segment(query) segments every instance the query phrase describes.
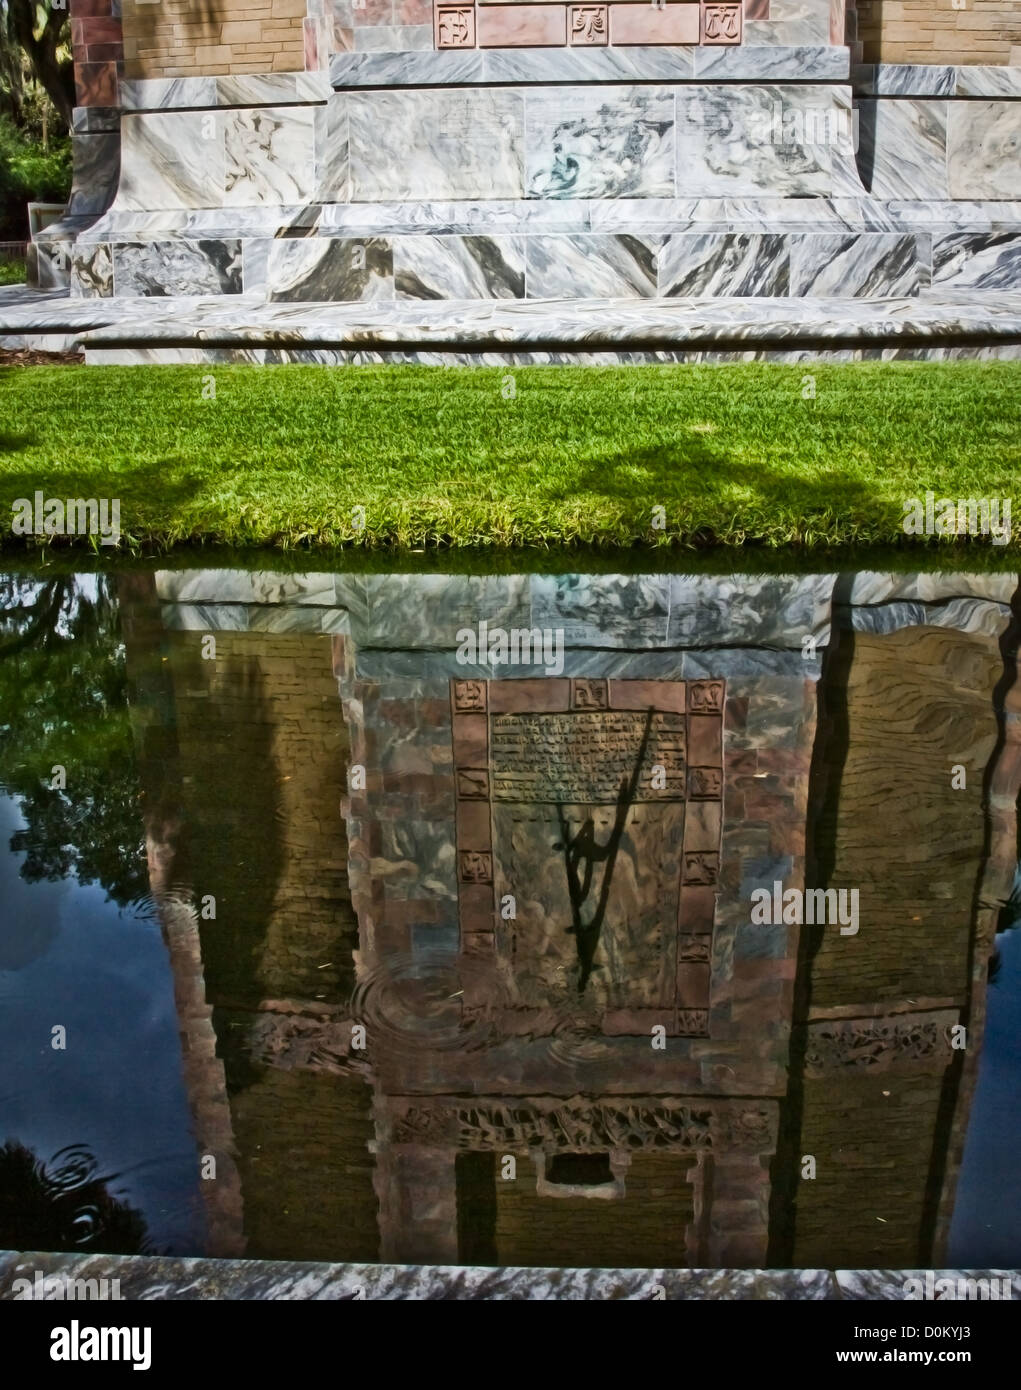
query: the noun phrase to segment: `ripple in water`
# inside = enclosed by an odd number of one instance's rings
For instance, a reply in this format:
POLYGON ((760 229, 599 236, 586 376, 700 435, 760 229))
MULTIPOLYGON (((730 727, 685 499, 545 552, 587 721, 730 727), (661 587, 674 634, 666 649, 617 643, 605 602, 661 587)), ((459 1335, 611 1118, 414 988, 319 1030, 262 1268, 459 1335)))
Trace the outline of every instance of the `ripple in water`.
POLYGON ((415 1047, 439 1051, 465 1051, 487 1047, 497 1036, 497 1018, 508 1002, 509 995, 495 962, 439 952, 394 954, 359 983, 352 997, 352 1016, 368 1028, 370 1037, 392 1047, 415 1047))

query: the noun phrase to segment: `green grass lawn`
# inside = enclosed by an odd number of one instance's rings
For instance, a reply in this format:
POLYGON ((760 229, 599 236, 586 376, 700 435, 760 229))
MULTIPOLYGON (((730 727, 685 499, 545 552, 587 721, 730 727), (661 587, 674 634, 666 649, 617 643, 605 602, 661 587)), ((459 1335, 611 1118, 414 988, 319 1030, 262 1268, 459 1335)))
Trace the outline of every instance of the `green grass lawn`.
MULTIPOLYGON (((807 548, 902 544, 903 501, 910 497, 1011 497, 1021 453, 1021 363, 814 366, 456 369, 413 367, 345 368, 109 368, 23 367, 0 369, 0 519, 9 517, 14 499, 31 496, 118 498, 126 543, 160 550, 176 544, 432 546, 797 546, 807 548)), ((22 544, 3 520, 0 545, 22 544)))

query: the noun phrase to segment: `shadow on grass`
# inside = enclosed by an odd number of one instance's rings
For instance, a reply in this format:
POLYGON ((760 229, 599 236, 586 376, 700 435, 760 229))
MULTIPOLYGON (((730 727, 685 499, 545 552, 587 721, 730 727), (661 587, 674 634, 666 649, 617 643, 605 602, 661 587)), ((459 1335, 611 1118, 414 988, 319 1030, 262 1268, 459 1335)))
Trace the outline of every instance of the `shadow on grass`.
POLYGON ((654 503, 657 488, 663 492, 663 502, 676 494, 680 473, 706 474, 705 486, 700 476, 696 494, 712 505, 726 505, 730 490, 750 491, 753 499, 741 502, 741 507, 764 506, 789 515, 795 509, 804 514, 864 512, 872 516, 890 505, 870 482, 829 468, 823 475, 814 470, 794 477, 789 470, 773 470, 766 464, 738 463, 705 445, 686 448, 683 457, 669 447, 660 447, 615 454, 579 467, 571 474, 570 493, 587 492, 633 503, 642 492, 654 503), (640 482, 633 477, 635 468, 643 470, 648 477, 640 482))

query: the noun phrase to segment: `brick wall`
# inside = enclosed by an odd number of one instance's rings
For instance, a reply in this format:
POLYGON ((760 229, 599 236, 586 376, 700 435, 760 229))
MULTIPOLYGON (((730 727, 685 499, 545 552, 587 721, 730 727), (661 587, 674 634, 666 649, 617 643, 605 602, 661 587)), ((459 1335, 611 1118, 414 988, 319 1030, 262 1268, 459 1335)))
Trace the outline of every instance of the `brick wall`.
POLYGON ((534 1167, 528 1159, 519 1159, 516 1180, 496 1180, 496 1253, 501 1264, 517 1265, 685 1268, 688 1262, 685 1240, 687 1227, 693 1217, 693 1192, 687 1175, 694 1158, 686 1154, 634 1152, 626 1177, 626 1197, 612 1200, 582 1197, 538 1197, 534 1167))
POLYGON ((857 0, 858 34, 864 45, 863 61, 875 62, 970 65, 1021 63, 1021 11, 1016 0, 960 0, 963 8, 955 8, 951 0, 857 0))
POLYGON ((118 103, 118 86, 123 56, 122 25, 114 0, 70 0, 71 33, 76 83, 76 104, 80 106, 115 107, 118 103))
POLYGON ((305 24, 308 0, 162 0, 156 5, 137 0, 123 0, 123 20, 125 75, 129 78, 182 77, 277 71, 295 72, 305 70, 305 24))

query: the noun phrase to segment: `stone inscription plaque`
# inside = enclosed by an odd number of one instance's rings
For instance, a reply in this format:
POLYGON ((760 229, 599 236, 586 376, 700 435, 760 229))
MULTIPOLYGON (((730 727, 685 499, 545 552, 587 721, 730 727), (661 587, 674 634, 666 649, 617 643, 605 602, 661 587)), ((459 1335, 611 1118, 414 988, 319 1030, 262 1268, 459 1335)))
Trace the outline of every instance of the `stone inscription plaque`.
POLYGON ((685 793, 686 721, 684 715, 671 712, 653 712, 651 719, 639 710, 499 714, 492 717, 490 754, 492 797, 494 801, 602 804, 616 802, 622 785, 632 777, 648 722, 650 735, 640 769, 635 802, 683 800, 685 793))

